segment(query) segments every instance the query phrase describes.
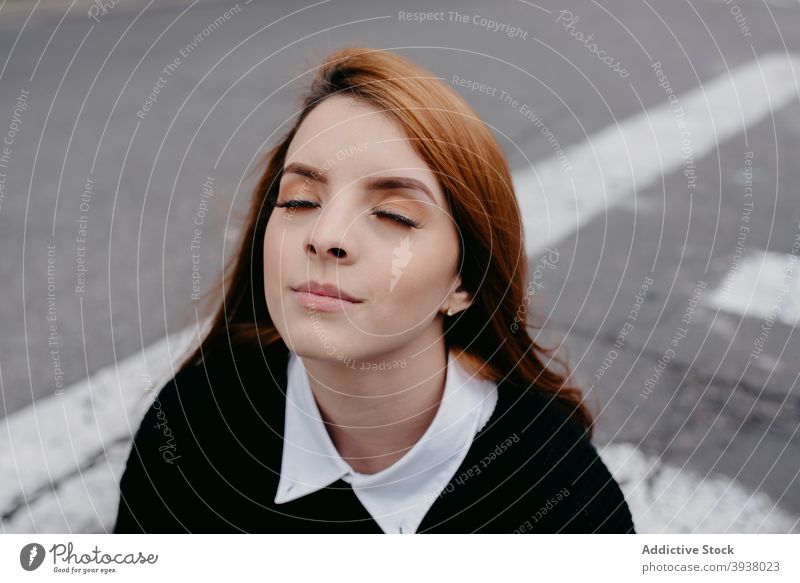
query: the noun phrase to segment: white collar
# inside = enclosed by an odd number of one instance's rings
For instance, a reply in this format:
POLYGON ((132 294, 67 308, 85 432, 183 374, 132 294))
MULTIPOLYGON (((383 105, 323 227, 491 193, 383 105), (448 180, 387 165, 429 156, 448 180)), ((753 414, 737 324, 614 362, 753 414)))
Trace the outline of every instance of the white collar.
POLYGON ((433 421, 421 438, 400 460, 376 474, 363 474, 355 471, 340 455, 332 442, 323 422, 301 357, 290 351, 287 375, 286 415, 281 473, 275 503, 285 503, 319 490, 341 479, 349 483, 358 498, 385 533, 414 533, 437 498, 453 477, 466 456, 476 434, 485 425, 495 408, 498 396, 496 383, 471 376, 449 352, 444 394, 433 421))

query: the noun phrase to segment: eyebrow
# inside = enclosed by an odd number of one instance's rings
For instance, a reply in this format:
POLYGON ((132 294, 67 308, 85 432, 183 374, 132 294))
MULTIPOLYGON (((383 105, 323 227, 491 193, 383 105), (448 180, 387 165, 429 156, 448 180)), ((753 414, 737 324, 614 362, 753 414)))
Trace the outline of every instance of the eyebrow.
MULTIPOLYGON (((436 204, 435 198, 430 189, 422 181, 409 177, 392 177, 377 176, 366 178, 364 182, 369 190, 383 190, 406 189, 416 190, 426 195, 436 204)), ((323 184, 328 184, 327 178, 322 170, 299 162, 294 162, 287 165, 283 170, 283 174, 294 174, 302 176, 323 184)))

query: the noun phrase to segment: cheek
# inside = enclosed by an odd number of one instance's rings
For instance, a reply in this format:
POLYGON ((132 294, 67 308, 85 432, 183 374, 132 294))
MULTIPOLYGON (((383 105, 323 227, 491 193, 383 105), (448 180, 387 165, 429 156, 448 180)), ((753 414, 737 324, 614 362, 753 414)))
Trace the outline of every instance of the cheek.
POLYGON ((286 258, 282 257, 283 250, 282 246, 286 247, 287 243, 283 235, 283 230, 274 224, 277 218, 273 215, 266 227, 263 242, 263 253, 264 261, 263 268, 266 299, 270 308, 274 308, 273 303, 279 301, 281 285, 289 285, 284 280, 286 279, 281 272, 281 268, 287 265, 286 258))
POLYGON ((387 259, 377 262, 376 269, 372 270, 374 281, 378 286, 379 295, 383 298, 387 306, 395 308, 400 305, 406 313, 427 314, 437 309, 446 296, 457 269, 458 253, 457 241, 453 237, 435 236, 422 239, 416 238, 411 245, 401 243, 387 253, 387 259))

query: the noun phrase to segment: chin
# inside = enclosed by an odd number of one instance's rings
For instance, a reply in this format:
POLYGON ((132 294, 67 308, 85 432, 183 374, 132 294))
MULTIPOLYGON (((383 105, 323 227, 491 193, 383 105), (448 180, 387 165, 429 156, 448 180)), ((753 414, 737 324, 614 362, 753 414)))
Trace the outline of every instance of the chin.
POLYGON ((336 360, 337 356, 348 352, 347 348, 352 345, 352 341, 344 336, 332 333, 329 326, 322 326, 319 321, 313 321, 307 320, 300 322, 288 317, 289 321, 285 330, 279 330, 288 348, 300 356, 321 360, 336 360))

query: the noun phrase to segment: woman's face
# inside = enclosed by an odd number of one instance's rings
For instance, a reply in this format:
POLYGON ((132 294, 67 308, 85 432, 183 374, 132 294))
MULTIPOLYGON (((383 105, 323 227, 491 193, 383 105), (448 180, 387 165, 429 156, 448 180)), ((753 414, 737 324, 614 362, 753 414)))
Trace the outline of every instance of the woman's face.
POLYGON ((333 96, 319 104, 302 123, 289 147, 276 206, 266 227, 264 243, 264 279, 267 308, 276 327, 289 348, 303 357, 330 360, 367 360, 396 351, 414 341, 433 342, 442 334, 442 309, 451 306, 457 311, 465 306, 466 292, 455 292, 461 283, 458 273, 459 236, 435 174, 412 149, 404 132, 386 113, 348 97, 333 96), (320 293, 353 298, 357 303, 296 290, 305 286, 330 286, 320 293))

